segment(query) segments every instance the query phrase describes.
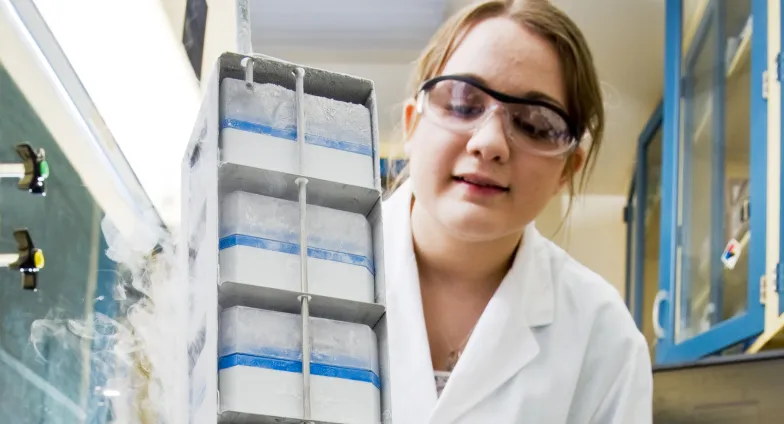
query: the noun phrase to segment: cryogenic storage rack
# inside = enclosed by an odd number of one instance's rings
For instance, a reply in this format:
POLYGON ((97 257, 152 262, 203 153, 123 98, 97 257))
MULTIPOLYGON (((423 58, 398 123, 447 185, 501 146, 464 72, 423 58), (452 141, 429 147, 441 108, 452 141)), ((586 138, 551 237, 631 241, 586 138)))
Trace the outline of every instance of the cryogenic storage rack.
POLYGON ((373 82, 351 76, 298 65, 266 56, 225 53, 217 60, 183 164, 182 263, 186 264, 189 292, 189 414, 191 423, 256 423, 276 422, 293 423, 355 424, 391 422, 386 321, 379 154, 373 82), (248 378, 222 372, 240 363, 282 373, 275 390, 263 386, 244 388, 248 378), (329 291, 330 277, 340 274, 335 280, 371 285, 367 294, 353 295, 329 291), (259 325, 282 326, 279 332, 254 333, 239 317, 268 317, 259 325), (347 226, 359 241, 343 240, 335 243, 324 223, 347 226), (378 392, 373 418, 365 411, 342 415, 335 410, 344 409, 347 401, 361 408, 374 404, 369 393, 378 392), (300 321, 295 340, 291 339, 290 318, 294 313, 300 321), (257 391, 244 399, 254 405, 220 397, 257 391), (336 140, 324 135, 333 129, 344 138, 367 136, 361 140, 336 140), (336 116, 342 110, 368 117, 366 121, 336 116), (302 374, 295 393, 286 385, 294 374, 302 374), (344 378, 339 389, 325 386, 326 378, 344 378), (232 310, 233 324, 219 322, 222 312, 232 310), (347 337, 341 330, 363 335, 366 327, 372 336, 347 337), (256 250, 237 251, 229 255, 231 248, 254 246, 256 250), (339 274, 346 263, 353 266, 354 273, 339 274), (284 227, 296 212, 295 229, 284 227), (256 235, 238 234, 237 228, 251 229, 256 235), (232 338, 221 334, 221 328, 232 328, 232 338), (354 277, 361 268, 372 277, 354 277), (257 344, 250 346, 243 338, 253 337, 257 344), (276 405, 263 406, 266 398, 275 400, 276 405), (250 205, 269 205, 248 212, 250 205), (372 349, 361 349, 361 343, 373 344, 372 349), (341 349, 355 342, 354 351, 341 349), (234 268, 256 266, 237 273, 234 268), (224 346, 230 339, 233 351, 224 346), (223 222, 231 217, 239 222, 223 222))

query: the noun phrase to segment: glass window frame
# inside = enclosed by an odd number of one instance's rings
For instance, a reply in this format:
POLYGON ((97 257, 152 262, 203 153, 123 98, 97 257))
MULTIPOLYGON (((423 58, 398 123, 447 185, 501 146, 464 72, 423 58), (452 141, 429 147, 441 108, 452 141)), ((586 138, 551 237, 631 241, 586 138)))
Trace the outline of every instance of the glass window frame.
POLYGON ((91 194, 124 234, 132 235, 138 229, 143 229, 150 218, 164 224, 157 212, 82 84, 32 0, 0 0, 0 59, 29 102, 72 164, 86 183, 91 194), (148 216, 151 210, 155 216, 148 216))
MULTIPOLYGON (((164 224, 108 129, 79 79, 32 0, 0 0, 0 61, 77 173, 103 214, 96 214, 94 219, 109 218, 121 234, 131 236, 154 225, 165 228, 164 224)), ((111 299, 116 277, 111 271, 96 276, 95 298, 85 299, 86 305, 94 311, 111 317, 117 312, 112 302, 97 299, 111 299)), ((115 265, 102 253, 108 248, 103 237, 97 237, 99 244, 96 249, 96 270, 113 270, 115 265)), ((100 385, 104 377, 91 363, 90 370, 91 385, 100 385)), ((106 405, 93 404, 94 398, 85 407, 97 414, 106 410, 106 405)), ((91 345, 91 355, 94 355, 99 346, 91 345)), ((100 230, 100 222, 94 222, 95 228, 100 230)))

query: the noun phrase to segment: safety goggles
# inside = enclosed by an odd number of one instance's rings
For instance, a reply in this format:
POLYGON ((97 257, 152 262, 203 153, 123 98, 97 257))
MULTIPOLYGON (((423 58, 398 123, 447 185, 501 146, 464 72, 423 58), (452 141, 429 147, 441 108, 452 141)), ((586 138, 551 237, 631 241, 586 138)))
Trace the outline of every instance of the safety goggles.
POLYGON ((417 112, 443 128, 456 133, 472 134, 480 128, 497 112, 501 116, 505 134, 510 143, 538 155, 552 157, 570 153, 578 144, 577 130, 565 111, 545 101, 535 99, 514 97, 489 89, 473 77, 459 75, 436 77, 427 81, 421 86, 417 99, 417 112))

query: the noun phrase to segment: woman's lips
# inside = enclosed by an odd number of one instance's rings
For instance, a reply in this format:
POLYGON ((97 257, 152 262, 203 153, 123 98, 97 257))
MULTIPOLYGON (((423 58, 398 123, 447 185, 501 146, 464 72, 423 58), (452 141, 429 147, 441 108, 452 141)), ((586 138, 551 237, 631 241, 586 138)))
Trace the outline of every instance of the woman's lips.
POLYGON ((486 178, 471 176, 457 176, 453 178, 455 182, 464 187, 472 194, 489 196, 487 195, 496 195, 505 193, 509 191, 509 188, 497 184, 486 178))

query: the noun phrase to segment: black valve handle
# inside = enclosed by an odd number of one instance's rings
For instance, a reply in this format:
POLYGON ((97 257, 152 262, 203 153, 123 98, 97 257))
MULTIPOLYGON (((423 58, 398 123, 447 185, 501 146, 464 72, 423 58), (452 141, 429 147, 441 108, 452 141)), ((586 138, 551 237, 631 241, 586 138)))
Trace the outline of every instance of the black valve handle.
POLYGON ((18 256, 17 260, 8 265, 9 268, 20 271, 22 275, 22 288, 28 290, 37 290, 37 277, 40 270, 43 269, 45 262, 43 251, 35 247, 32 239, 27 229, 18 229, 14 231, 14 237, 17 244, 18 256))
POLYGON ((45 180, 49 177, 50 171, 48 163, 46 160, 44 150, 40 149, 36 152, 30 144, 23 143, 16 146, 16 152, 21 158, 24 169, 24 174, 18 183, 19 189, 28 191, 33 194, 41 195, 45 195, 45 180))

